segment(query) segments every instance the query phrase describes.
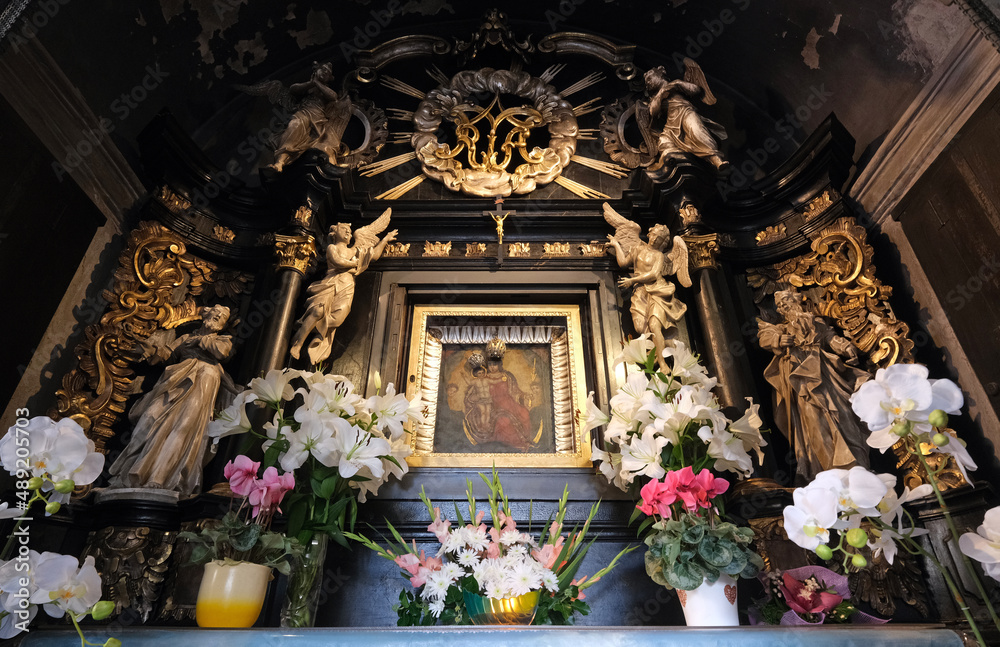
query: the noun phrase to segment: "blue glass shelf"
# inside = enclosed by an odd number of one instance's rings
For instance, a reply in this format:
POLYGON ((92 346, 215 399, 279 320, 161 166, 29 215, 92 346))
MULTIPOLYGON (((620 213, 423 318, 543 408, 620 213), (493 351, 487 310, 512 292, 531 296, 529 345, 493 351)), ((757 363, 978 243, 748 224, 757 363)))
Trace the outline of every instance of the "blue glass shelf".
MULTIPOLYGON (((871 626, 697 628, 675 627, 626 628, 622 627, 442 627, 420 628, 322 628, 299 630, 265 629, 236 630, 226 629, 123 629, 113 634, 123 641, 123 647, 245 647, 251 645, 265 645, 269 647, 357 647, 375 645, 382 647, 432 647, 459 644, 464 646, 544 647, 688 647, 692 645, 722 647, 865 647, 892 645, 904 647, 963 647, 958 634, 939 625, 871 626)), ((36 630, 24 636, 22 647, 69 647, 80 644, 75 632, 36 630)), ((87 631, 87 639, 102 644, 110 634, 98 631, 87 631)))

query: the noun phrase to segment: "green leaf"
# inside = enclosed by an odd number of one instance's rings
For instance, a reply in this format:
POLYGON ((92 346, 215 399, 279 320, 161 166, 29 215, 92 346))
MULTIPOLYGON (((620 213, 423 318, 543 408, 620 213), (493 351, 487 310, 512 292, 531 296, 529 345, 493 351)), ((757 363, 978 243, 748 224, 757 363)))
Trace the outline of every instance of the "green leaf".
POLYGON ((340 479, 339 475, 335 474, 324 479, 321 483, 317 493, 320 498, 325 499, 330 499, 336 490, 337 486, 339 485, 340 479))
POLYGON ((733 560, 733 554, 732 543, 725 540, 721 540, 713 537, 706 537, 698 547, 698 554, 709 564, 718 568, 728 565, 733 560))
POLYGON ((257 542, 262 530, 261 526, 256 524, 243 526, 241 531, 233 532, 230 536, 229 542, 236 551, 248 551, 253 548, 257 542))
POLYGON ((685 590, 692 590, 701 584, 704 578, 703 570, 700 566, 693 562, 681 562, 674 565, 669 569, 665 569, 664 574, 668 583, 675 588, 685 590))
POLYGON ((701 525, 696 525, 685 530, 682 534, 682 542, 689 544, 697 544, 701 542, 705 534, 705 526, 701 525))
POLYGON ((303 498, 296 501, 290 505, 288 514, 287 529, 289 535, 298 536, 303 527, 310 507, 308 501, 303 498))

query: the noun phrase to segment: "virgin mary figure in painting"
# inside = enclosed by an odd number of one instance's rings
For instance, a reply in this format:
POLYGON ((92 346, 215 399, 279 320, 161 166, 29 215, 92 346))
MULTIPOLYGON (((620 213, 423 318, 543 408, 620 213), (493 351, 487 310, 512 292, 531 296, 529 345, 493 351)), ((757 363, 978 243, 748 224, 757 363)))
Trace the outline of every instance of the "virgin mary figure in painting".
POLYGON ((531 396, 520 388, 515 375, 503 367, 503 359, 506 349, 504 342, 498 338, 493 338, 487 345, 487 358, 483 367, 483 354, 475 353, 469 358, 474 378, 465 392, 465 430, 469 441, 476 445, 499 443, 517 451, 525 451, 538 444, 543 430, 540 426, 536 433, 532 428, 530 410, 532 403, 531 396))

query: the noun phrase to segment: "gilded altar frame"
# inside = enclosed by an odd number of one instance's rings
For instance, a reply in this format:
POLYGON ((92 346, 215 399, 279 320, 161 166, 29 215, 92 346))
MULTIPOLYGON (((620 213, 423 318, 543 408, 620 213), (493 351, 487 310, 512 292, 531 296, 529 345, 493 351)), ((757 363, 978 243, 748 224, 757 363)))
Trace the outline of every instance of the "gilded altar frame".
POLYGON ((495 305, 455 306, 417 306, 413 307, 407 379, 407 396, 411 398, 419 393, 426 420, 410 427, 412 454, 406 461, 413 467, 490 467, 543 468, 592 467, 590 446, 582 432, 587 390, 580 308, 576 305, 535 305, 525 306, 495 305), (524 343, 547 344, 551 360, 551 390, 553 451, 539 452, 451 452, 435 450, 435 437, 439 430, 439 390, 442 380, 442 355, 446 346, 453 344, 480 344, 485 347, 495 333, 507 344, 516 345, 524 343), (454 325, 437 325, 442 320, 461 323, 454 325))

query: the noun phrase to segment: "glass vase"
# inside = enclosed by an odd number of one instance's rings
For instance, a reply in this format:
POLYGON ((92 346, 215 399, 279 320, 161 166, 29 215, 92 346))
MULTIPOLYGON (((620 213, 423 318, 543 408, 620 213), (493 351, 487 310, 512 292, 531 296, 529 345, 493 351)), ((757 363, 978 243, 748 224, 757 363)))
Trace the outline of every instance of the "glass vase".
POLYGON ((293 564, 280 614, 281 627, 294 628, 311 627, 315 625, 317 608, 319 603, 324 578, 323 573, 329 538, 325 533, 316 533, 305 547, 302 557, 296 560, 293 564))

